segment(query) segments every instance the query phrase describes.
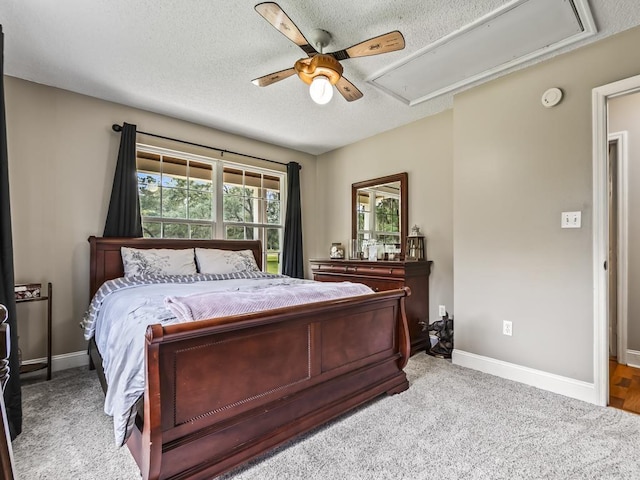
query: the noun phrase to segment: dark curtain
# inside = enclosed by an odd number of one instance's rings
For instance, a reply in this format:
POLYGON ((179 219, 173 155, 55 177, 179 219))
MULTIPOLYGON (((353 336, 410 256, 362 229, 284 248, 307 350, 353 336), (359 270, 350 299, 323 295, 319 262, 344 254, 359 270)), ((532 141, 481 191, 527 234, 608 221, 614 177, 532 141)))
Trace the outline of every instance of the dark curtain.
POLYGON ((283 255, 283 264, 282 273, 289 276, 297 278, 304 278, 303 257, 302 232, 300 191, 300 165, 294 161, 287 164, 287 207, 284 232, 283 255))
POLYGON ((10 433, 12 440, 22 432, 22 412, 18 354, 16 310, 14 287, 14 272, 9 185, 5 106, 4 97, 4 80, 3 65, 4 35, 0 24, 0 302, 7 307, 11 349, 9 360, 10 376, 4 392, 4 397, 10 433))
POLYGON ((124 123, 122 129, 120 146, 108 212, 103 237, 143 237, 138 194, 136 163, 136 125, 124 123))

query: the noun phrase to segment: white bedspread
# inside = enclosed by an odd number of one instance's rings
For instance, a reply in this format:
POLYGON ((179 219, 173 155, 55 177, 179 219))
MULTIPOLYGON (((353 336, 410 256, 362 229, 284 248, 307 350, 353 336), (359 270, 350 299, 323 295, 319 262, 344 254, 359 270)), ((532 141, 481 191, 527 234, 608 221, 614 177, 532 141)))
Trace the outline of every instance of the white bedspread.
MULTIPOLYGON (((145 381, 144 358, 145 332, 148 325, 159 323, 167 325, 189 320, 185 317, 178 318, 165 305, 165 299, 171 294, 172 298, 187 298, 191 295, 200 295, 218 292, 216 297, 223 297, 222 292, 228 293, 222 303, 228 303, 234 298, 247 298, 246 293, 238 296, 238 292, 267 292, 269 288, 296 290, 314 283, 321 288, 331 286, 332 296, 320 295, 315 301, 371 293, 370 289, 363 285, 345 282, 332 284, 300 280, 282 276, 270 278, 206 281, 191 283, 166 283, 135 286, 113 291, 106 294, 95 316, 95 340, 103 360, 103 367, 108 387, 105 399, 104 411, 113 417, 115 441, 117 445, 124 445, 130 433, 135 417, 135 404, 144 393, 145 381)), ((208 318, 231 315, 220 310, 198 318, 208 318)))

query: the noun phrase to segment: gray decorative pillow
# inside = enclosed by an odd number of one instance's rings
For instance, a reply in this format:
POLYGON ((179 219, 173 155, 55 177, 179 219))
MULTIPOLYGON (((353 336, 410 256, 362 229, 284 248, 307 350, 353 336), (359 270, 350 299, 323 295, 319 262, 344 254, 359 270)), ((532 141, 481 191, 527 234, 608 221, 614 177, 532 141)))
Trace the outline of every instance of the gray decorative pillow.
POLYGON ((125 247, 121 247, 121 252, 124 268, 124 276, 128 277, 140 275, 187 275, 197 273, 194 257, 194 249, 140 249, 125 247))
POLYGON ((214 274, 223 274, 245 272, 260 272, 252 251, 250 250, 234 251, 228 250, 196 248, 195 250, 198 269, 199 273, 214 274))

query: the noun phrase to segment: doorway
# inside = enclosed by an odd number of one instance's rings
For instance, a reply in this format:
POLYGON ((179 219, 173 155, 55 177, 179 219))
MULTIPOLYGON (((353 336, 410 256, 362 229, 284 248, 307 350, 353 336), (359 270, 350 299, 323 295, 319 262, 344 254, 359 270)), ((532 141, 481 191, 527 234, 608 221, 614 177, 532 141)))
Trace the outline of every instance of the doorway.
MULTIPOLYGON (((628 131, 623 131, 608 134, 608 147, 607 164, 608 176, 607 180, 608 249, 607 267, 608 295, 608 333, 609 359, 614 360, 619 364, 626 365, 628 348, 627 337, 628 313, 628 268, 629 218, 628 214, 629 208, 628 186, 629 180, 628 155, 628 131)), ((613 116, 616 111, 609 110, 613 116)))
POLYGON ((628 303, 620 294, 626 295, 626 269, 628 264, 626 255, 627 221, 621 216, 627 214, 623 209, 623 199, 628 195, 625 182, 628 177, 628 169, 620 159, 625 150, 626 140, 622 132, 610 139, 608 133, 608 106, 611 99, 640 91, 640 75, 593 89, 592 99, 593 125, 593 245, 594 313, 594 387, 595 403, 605 406, 609 403, 609 361, 613 348, 617 359, 621 360, 627 351, 626 338, 626 314, 625 309, 628 303), (616 324, 615 329, 609 322, 610 316, 615 316, 616 324), (610 154, 616 159, 609 162, 611 141, 615 144, 610 154))
POLYGON ((609 304, 608 308, 609 338, 609 358, 619 363, 626 363, 618 356, 618 352, 623 355, 624 349, 618 347, 618 341, 620 336, 618 331, 620 324, 618 317, 619 312, 617 295, 618 289, 618 227, 620 224, 618 217, 618 190, 617 185, 618 179, 618 157, 619 147, 618 142, 609 135, 608 152, 608 207, 609 229, 608 237, 609 241, 608 268, 608 300, 609 304))

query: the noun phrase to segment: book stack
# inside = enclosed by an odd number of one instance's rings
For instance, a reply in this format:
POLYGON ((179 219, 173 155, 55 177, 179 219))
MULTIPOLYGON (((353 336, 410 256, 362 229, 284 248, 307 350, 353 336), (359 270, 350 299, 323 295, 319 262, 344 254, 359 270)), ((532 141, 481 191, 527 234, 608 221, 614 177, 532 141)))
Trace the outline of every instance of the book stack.
POLYGON ((16 300, 20 300, 40 297, 41 293, 41 284, 29 283, 31 284, 21 284, 15 285, 14 289, 15 295, 16 300))

